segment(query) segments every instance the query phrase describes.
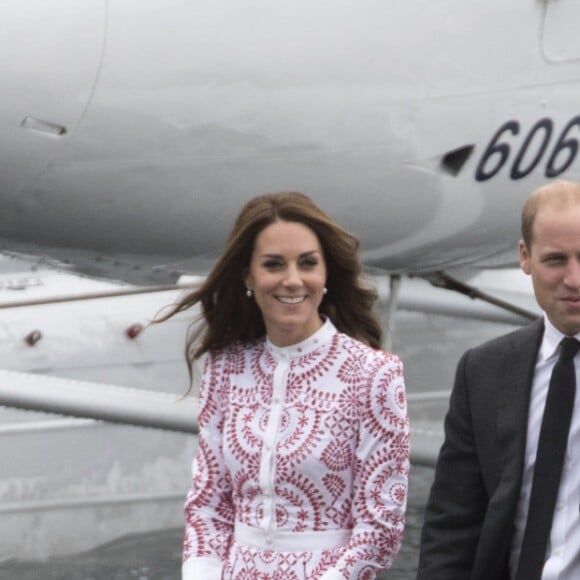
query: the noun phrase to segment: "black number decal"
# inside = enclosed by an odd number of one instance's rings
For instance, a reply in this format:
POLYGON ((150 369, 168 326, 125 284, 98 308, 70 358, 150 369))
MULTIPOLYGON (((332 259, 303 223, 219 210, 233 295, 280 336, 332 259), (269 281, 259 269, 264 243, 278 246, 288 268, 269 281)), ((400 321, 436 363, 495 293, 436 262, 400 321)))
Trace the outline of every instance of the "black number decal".
POLYGON ((528 134, 515 160, 511 170, 510 177, 515 180, 523 178, 532 172, 542 157, 548 145, 552 132, 553 124, 550 119, 545 118, 538 121, 532 128, 528 134), (538 131, 544 129, 544 137, 535 157, 525 170, 521 168, 521 164, 527 152, 530 145, 538 131))
MULTIPOLYGON (((547 117, 539 120, 533 125, 518 150, 510 170, 510 179, 517 180, 524 178, 537 168, 542 161, 548 149, 554 128, 553 120, 547 117)), ((506 140, 506 134, 518 135, 520 131, 520 122, 511 119, 499 127, 486 148, 478 164, 475 175, 476 180, 481 182, 493 178, 503 167, 509 161, 512 150, 510 145, 506 140)), ((553 178, 559 176, 569 168, 576 159, 580 148, 580 137, 570 136, 574 129, 580 134, 580 115, 576 115, 568 122, 559 136, 547 160, 544 173, 547 178, 553 178)))
POLYGON ((576 116, 568 123, 562 132, 550 157, 547 164, 545 173, 546 177, 552 178, 557 176, 564 172, 572 163, 576 157, 578 150, 578 140, 573 138, 567 138, 569 131, 575 126, 580 126, 580 116, 576 116), (565 163, 559 166, 555 166, 557 158, 562 151, 567 151, 567 157, 565 163))
POLYGON ((516 136, 519 132, 520 124, 516 121, 508 121, 498 129, 484 153, 478 165, 476 172, 476 181, 485 181, 490 179, 498 173, 508 159, 510 151, 510 146, 506 143, 496 143, 507 130, 516 136), (490 158, 495 155, 499 155, 497 162, 491 170, 486 170, 486 165, 490 158))

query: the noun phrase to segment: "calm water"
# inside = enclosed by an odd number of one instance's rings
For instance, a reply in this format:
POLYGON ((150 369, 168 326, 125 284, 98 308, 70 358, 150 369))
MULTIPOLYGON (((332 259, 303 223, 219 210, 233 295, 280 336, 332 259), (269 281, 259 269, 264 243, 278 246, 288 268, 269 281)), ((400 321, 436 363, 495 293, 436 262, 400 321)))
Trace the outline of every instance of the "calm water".
MULTIPOLYGON (((180 580, 181 541, 182 529, 172 529, 153 533, 126 537, 91 551, 68 557, 61 557, 42 562, 11 562, 0 565, 0 579, 5 580, 180 580)), ((422 525, 424 507, 433 475, 433 469, 414 465, 411 477, 407 515, 407 525, 403 545, 397 561, 390 571, 379 576, 380 580, 414 580, 417 562, 420 530, 422 525)))

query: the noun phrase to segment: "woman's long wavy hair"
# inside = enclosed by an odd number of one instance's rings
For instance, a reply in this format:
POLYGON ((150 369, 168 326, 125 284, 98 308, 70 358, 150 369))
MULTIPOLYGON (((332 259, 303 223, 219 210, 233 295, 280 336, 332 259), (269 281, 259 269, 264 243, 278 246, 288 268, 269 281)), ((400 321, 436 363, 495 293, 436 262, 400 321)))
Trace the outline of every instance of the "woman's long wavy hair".
POLYGON ((188 330, 186 345, 186 354, 190 375, 194 361, 209 351, 219 350, 236 342, 249 342, 264 336, 266 332, 262 315, 254 299, 247 297, 244 279, 248 271, 256 238, 261 231, 277 220, 304 224, 316 234, 322 247, 327 269, 326 293, 319 308, 320 313, 329 317, 337 329, 377 349, 381 347, 382 331, 378 318, 372 310, 377 298, 377 292, 373 287, 362 285, 361 266, 358 254, 359 240, 336 224, 304 194, 296 192, 284 192, 257 196, 246 203, 237 218, 227 241, 225 250, 203 283, 171 308, 169 313, 156 321, 162 321, 199 303, 201 307, 200 319, 193 321, 188 330))

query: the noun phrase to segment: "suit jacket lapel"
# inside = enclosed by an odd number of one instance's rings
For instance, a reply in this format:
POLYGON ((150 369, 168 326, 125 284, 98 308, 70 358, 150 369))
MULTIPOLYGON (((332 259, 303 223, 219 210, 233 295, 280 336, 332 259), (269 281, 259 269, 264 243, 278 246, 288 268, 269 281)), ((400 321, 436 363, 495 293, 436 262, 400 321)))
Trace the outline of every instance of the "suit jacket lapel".
POLYGON ((537 354, 543 333, 543 320, 540 319, 527 327, 515 333, 504 351, 497 355, 502 359, 493 367, 501 374, 497 380, 496 401, 496 410, 497 448, 489 451, 498 455, 499 480, 490 500, 486 521, 480 541, 479 552, 471 578, 479 580, 507 577, 507 560, 511 543, 512 526, 519 498, 526 442, 529 399, 537 354))
POLYGON ((501 478, 500 485, 504 487, 503 492, 511 508, 515 510, 519 496, 521 484, 527 436, 527 423, 531 388, 537 355, 543 334, 543 320, 541 319, 524 329, 512 342, 511 348, 506 350, 506 371, 499 386, 497 414, 497 433, 499 448, 501 455, 501 478))

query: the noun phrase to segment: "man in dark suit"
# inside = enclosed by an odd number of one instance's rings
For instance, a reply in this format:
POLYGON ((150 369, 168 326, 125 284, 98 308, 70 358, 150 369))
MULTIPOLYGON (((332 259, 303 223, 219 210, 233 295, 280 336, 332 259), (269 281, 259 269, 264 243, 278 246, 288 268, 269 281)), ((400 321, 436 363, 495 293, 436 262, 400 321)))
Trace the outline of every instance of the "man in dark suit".
MULTIPOLYGON (((527 199, 522 212, 522 239, 519 246, 521 268, 532 278, 535 297, 545 316, 528 326, 467 351, 459 361, 445 424, 445 440, 440 452, 423 526, 417 580, 580 580, 580 394, 574 399, 573 383, 571 400, 563 406, 570 409, 570 426, 562 436, 562 466, 547 452, 548 460, 540 459, 538 440, 555 440, 555 435, 544 435, 544 407, 548 416, 548 395, 553 370, 564 357, 563 337, 580 337, 580 184, 557 180, 537 190, 527 199), (553 506, 543 498, 549 495, 536 479, 541 479, 542 461, 555 490, 553 506), (539 520, 546 521, 543 540, 539 520), (549 515, 534 515, 545 507, 549 515)), ((580 374, 580 355, 575 355, 576 341, 568 339, 572 349, 569 359, 568 383, 580 374)), ((561 406, 551 423, 565 423, 561 406)))

